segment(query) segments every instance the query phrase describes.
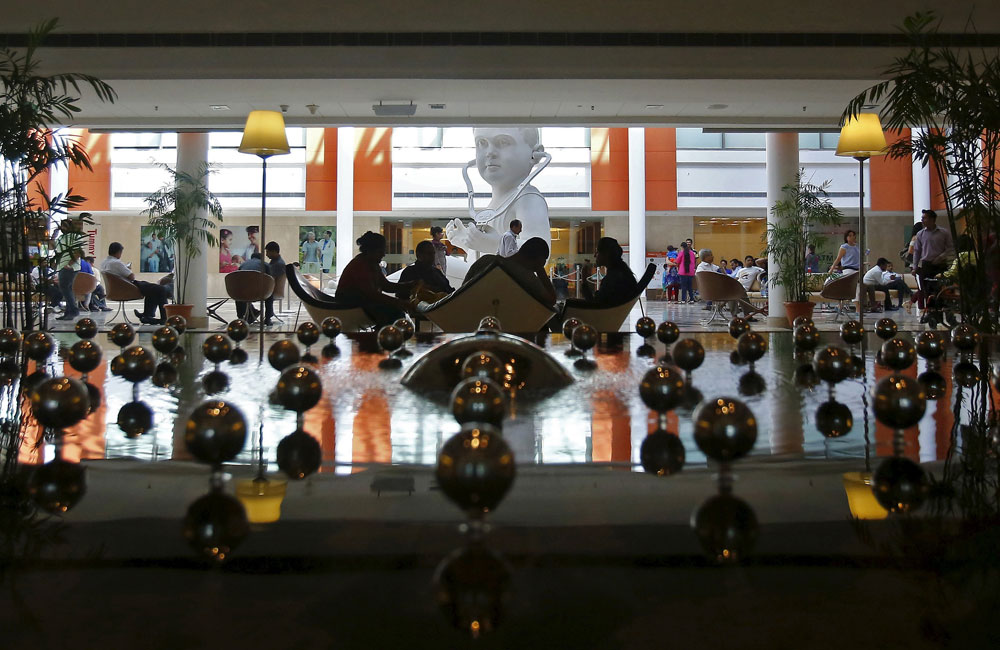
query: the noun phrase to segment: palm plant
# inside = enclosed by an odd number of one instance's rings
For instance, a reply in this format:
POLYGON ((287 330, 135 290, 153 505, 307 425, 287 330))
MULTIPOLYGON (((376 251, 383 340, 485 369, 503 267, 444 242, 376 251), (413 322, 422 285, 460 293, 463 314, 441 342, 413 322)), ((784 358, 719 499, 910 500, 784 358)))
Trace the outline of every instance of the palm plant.
POLYGON ((766 247, 762 254, 775 263, 777 270, 769 273, 769 284, 784 287, 787 302, 808 302, 805 261, 805 253, 808 245, 820 245, 824 239, 813 231, 814 226, 835 226, 841 223, 842 213, 829 202, 827 189, 830 181, 817 185, 805 182, 802 169, 796 175, 795 183, 783 186, 783 197, 771 208, 778 222, 768 224, 766 247))
POLYGON ((148 208, 141 213, 149 216, 149 224, 157 235, 162 236, 164 241, 173 246, 177 257, 177 270, 180 277, 175 279, 175 299, 178 304, 186 304, 186 291, 192 260, 200 254, 201 242, 214 247, 219 243, 212 230, 216 227, 215 220, 222 221, 222 208, 218 198, 208 189, 207 178, 214 171, 209 164, 204 164, 193 174, 177 170, 165 164, 160 165, 170 173, 170 181, 145 199, 148 208))

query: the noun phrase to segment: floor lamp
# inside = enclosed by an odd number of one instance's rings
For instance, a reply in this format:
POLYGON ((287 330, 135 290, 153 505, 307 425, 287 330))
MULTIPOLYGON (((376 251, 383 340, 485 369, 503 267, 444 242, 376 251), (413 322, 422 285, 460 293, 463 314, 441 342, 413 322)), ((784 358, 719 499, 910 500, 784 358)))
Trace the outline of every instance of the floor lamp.
MULTIPOLYGON (((267 159, 274 155, 288 154, 290 150, 287 140, 284 121, 282 113, 275 111, 254 110, 248 115, 241 143, 238 149, 241 153, 255 154, 261 158, 262 164, 261 217, 260 231, 261 253, 263 263, 266 244, 266 179, 267 159)), ((261 362, 263 359, 263 340, 265 313, 265 297, 260 300, 259 352, 261 362)))

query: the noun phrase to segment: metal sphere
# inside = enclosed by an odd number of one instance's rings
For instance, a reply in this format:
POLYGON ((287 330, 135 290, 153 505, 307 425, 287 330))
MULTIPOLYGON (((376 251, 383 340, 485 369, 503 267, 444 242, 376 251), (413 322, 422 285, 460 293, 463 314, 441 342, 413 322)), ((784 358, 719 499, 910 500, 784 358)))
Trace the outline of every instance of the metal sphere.
POLYGON ((123 405, 119 411, 117 418, 117 423, 119 427, 125 434, 129 438, 135 438, 149 431, 153 426, 153 413, 150 407, 145 403, 141 401, 133 401, 123 405))
POLYGON ((934 360, 941 358, 945 353, 945 348, 939 335, 934 331, 926 330, 919 333, 916 337, 916 351, 919 356, 925 359, 934 360))
POLYGON ((174 350, 179 344, 179 336, 176 330, 169 326, 163 326, 154 331, 151 341, 153 348, 162 354, 168 354, 174 350))
POLYGON ((682 369, 689 372, 694 370, 702 365, 705 357, 705 352, 701 343, 694 339, 689 338, 680 340, 672 347, 672 354, 676 365, 682 369))
POLYGON ((244 447, 247 430, 246 420, 238 408, 220 400, 209 400, 196 407, 189 416, 185 429, 185 444, 188 451, 199 461, 214 465, 218 465, 235 457, 244 447))
POLYGON ((872 475, 872 490, 876 499, 883 508, 894 513, 906 513, 919 509, 929 492, 929 484, 925 471, 917 464, 905 457, 890 457, 883 460, 872 475))
POLYGON ((321 335, 321 330, 316 324, 310 321, 307 321, 300 324, 296 330, 296 336, 299 342, 308 347, 316 343, 319 339, 321 335))
POLYGON ((151 379, 152 383, 157 387, 166 388, 176 383, 178 378, 178 372, 176 367, 169 361, 164 361, 158 364, 151 379))
POLYGON ((404 342, 404 337, 402 331, 392 325, 387 325, 378 330, 377 338, 379 346, 384 350, 391 353, 400 348, 404 342))
POLYGON ((16 355, 22 344, 22 338, 20 332, 12 328, 4 328, 0 330, 0 355, 5 356, 12 356, 16 355))
POLYGON ((640 461, 644 470, 648 473, 660 476, 668 476, 680 472, 685 464, 686 454, 684 447, 678 436, 662 429, 657 429, 646 437, 643 441, 640 448, 640 461))
POLYGON ((487 351, 481 351, 468 356, 462 364, 460 372, 462 378, 474 378, 489 379, 502 385, 506 371, 504 365, 498 357, 492 353, 487 351))
POLYGON ((20 366, 13 358, 7 357, 2 357, 0 360, 0 386, 8 386, 12 384, 16 378, 20 376, 20 366))
POLYGON ((84 383, 88 393, 89 405, 88 415, 94 413, 100 406, 102 402, 102 395, 100 390, 94 384, 87 382, 84 383))
POLYGON ((500 320, 494 316, 487 316, 482 318, 476 331, 485 332, 502 332, 502 326, 500 320))
POLYGON ((392 324, 402 332, 406 341, 410 340, 415 335, 416 329, 414 323, 408 318, 399 318, 392 324))
POLYGON ((513 483, 515 472, 514 456, 509 446, 501 436, 498 428, 483 423, 470 423, 463 426, 461 431, 447 440, 444 444, 439 455, 435 474, 437 482, 445 496, 463 510, 473 515, 485 514, 498 506, 513 483))
POLYGON ((813 363, 817 375, 822 381, 832 384, 838 383, 852 376, 853 372, 853 362, 852 357, 845 349, 835 346, 828 346, 816 352, 813 363))
POLYGON ((820 337, 817 328, 813 325, 807 323, 794 328, 793 335, 794 346, 799 350, 812 350, 816 348, 819 342, 820 337))
POLYGON ((583 323, 578 318, 568 318, 563 322, 562 326, 562 330, 563 334, 567 339, 571 339, 574 329, 583 323))
POLYGON ((710 458, 717 461, 731 461, 742 457, 752 449, 757 438, 757 421, 751 410, 742 401, 729 397, 719 397, 708 402, 700 408, 695 417, 694 430, 694 439, 699 448, 710 458))
POLYGON ((306 366, 298 365, 288 368, 282 372, 276 387, 276 396, 279 403, 286 409, 301 413, 315 406, 319 401, 322 395, 322 385, 320 377, 316 371, 306 366))
MULTIPOLYGON (((747 365, 748 361, 742 357, 737 349, 733 349, 730 354, 730 364, 738 366, 742 366, 747 365)), ((671 360, 672 363, 672 357, 671 360)))
POLYGON ((853 426, 853 415, 849 407, 832 399, 821 404, 817 409, 815 416, 816 427, 825 438, 835 438, 840 437, 850 432, 853 426))
POLYGON ((63 429, 74 425, 87 417, 90 411, 89 392, 82 381, 66 377, 54 377, 45 379, 34 386, 30 393, 31 406, 35 418, 42 426, 57 429, 63 429))
POLYGON ((682 373, 676 368, 661 365, 648 370, 644 375, 640 383, 639 390, 641 398, 649 409, 659 412, 664 412, 674 409, 679 405, 685 390, 685 381, 682 373))
POLYGON ((179 315, 169 316, 165 324, 171 327, 181 335, 185 333, 187 326, 187 322, 185 318, 179 315))
POLYGON ((635 326, 636 333, 643 338, 649 338, 656 332, 656 324, 654 320, 646 315, 638 319, 635 326))
POLYGON ((169 361, 176 366, 178 366, 184 362, 187 356, 186 350, 182 347, 176 347, 168 356, 169 361))
POLYGON ((971 388, 980 382, 982 378, 982 374, 978 366, 971 362, 967 361, 962 361, 953 365, 953 375, 957 383, 964 388, 971 388))
POLYGON ((766 381, 763 376, 756 372, 751 370, 740 376, 738 383, 738 391, 741 396, 751 396, 758 395, 764 392, 767 388, 766 381))
POLYGON ((461 424, 472 423, 487 423, 499 428, 506 414, 506 398, 499 385, 488 379, 469 378, 462 381, 456 386, 451 395, 452 412, 457 421, 461 424))
POLYGON ((80 502, 86 494, 86 470, 82 465, 57 458, 34 469, 28 483, 28 492, 34 504, 49 513, 58 514, 67 512, 80 502))
POLYGON ((586 323, 582 323, 574 329, 572 337, 573 345, 581 350, 585 351, 590 349, 597 345, 599 338, 599 334, 595 328, 586 323))
POLYGON ((504 602, 510 583, 510 571, 501 558, 481 543, 471 543, 448 556, 435 571, 434 582, 437 601, 440 609, 453 628, 476 639, 495 630, 502 618, 504 602))
POLYGON ((656 334, 658 340, 665 345, 670 345, 677 341, 680 335, 679 327, 673 321, 664 321, 657 327, 656 334))
POLYGON ((102 350, 92 339, 82 339, 72 345, 67 356, 67 361, 72 368, 77 371, 83 373, 88 373, 93 371, 99 367, 103 358, 102 350))
POLYGON ((214 334, 209 336, 203 341, 202 348, 203 353, 206 359, 213 363, 221 363, 228 360, 232 353, 232 345, 227 337, 221 334, 214 334))
POLYGON ((318 441, 302 429, 297 429, 279 442, 277 449, 277 463, 280 470, 293 480, 300 480, 318 470, 322 461, 321 447, 318 441))
POLYGON ((737 350, 741 358, 749 362, 755 362, 761 358, 767 353, 768 347, 768 343, 767 338, 757 332, 748 329, 738 338, 737 345, 737 350))
POLYGON ((901 338, 895 337, 884 342, 880 349, 882 363, 890 368, 897 370, 903 370, 912 366, 916 359, 916 352, 913 344, 906 340, 901 338))
POLYGON ((728 327, 730 336, 735 339, 739 339, 742 335, 751 329, 749 322, 744 318, 736 316, 731 319, 728 327))
POLYGON ((725 492, 709 498, 692 514, 691 526, 709 559, 719 564, 734 564, 740 562, 751 553, 756 543, 759 531, 758 521, 752 508, 745 501, 725 492))
POLYGON ((644 343, 636 349, 636 356, 638 357, 651 358, 655 357, 656 353, 655 347, 646 343, 644 343))
POLYGON ((809 325, 814 326, 815 324, 811 317, 803 315, 796 317, 793 321, 792 326, 793 328, 798 327, 802 325, 809 325))
POLYGON ((881 423, 896 429, 904 429, 916 425, 923 416, 926 408, 926 394, 920 382, 910 377, 894 374, 879 381, 872 389, 873 403, 873 408, 876 419, 881 423))
POLYGON ((862 378, 864 375, 866 370, 864 361, 861 356, 854 354, 851 355, 852 372, 852 378, 862 378))
POLYGON ((131 344, 135 339, 135 330, 129 323, 118 323, 109 331, 108 336, 110 341, 119 347, 124 348, 131 344))
POLYGON ((269 364, 276 370, 281 371, 290 366, 296 364, 300 361, 300 353, 296 344, 289 339, 280 339, 270 346, 267 355, 269 364))
POLYGON ((340 349, 332 342, 322 346, 321 353, 324 359, 332 359, 340 354, 340 349))
POLYGON ((213 370, 202 376, 202 385, 206 395, 214 395, 226 391, 229 387, 229 376, 224 372, 217 370, 213 370))
POLYGON ((959 350, 963 352, 972 352, 979 344, 982 337, 975 327, 968 323, 960 323, 951 330, 951 339, 954 346, 959 350))
POLYGON ((124 366, 124 357, 121 353, 114 356, 111 361, 109 365, 110 371, 113 376, 120 377, 124 366))
POLYGON ((864 337, 865 331, 862 323, 856 320, 849 320, 840 325, 840 335, 843 342, 849 345, 855 345, 860 343, 864 337))
POLYGON ((25 355, 29 358, 39 363, 45 362, 52 353, 54 346, 53 340, 49 334, 43 331, 33 331, 23 336, 23 344, 25 355))
MULTIPOLYGON (((31 392, 44 381, 50 378, 50 376, 42 370, 36 370, 25 377, 21 382, 21 387, 24 394, 30 397, 31 392)), ((17 370, 17 374, 20 375, 20 369, 18 366, 17 370)))
POLYGON ((889 318, 880 318, 875 325, 875 332, 878 337, 884 340, 892 339, 898 333, 898 327, 894 320, 889 318))
POLYGON ((226 331, 228 337, 233 341, 237 343, 247 339, 249 335, 249 324, 243 319, 236 319, 228 323, 226 331))
POLYGON ((154 356, 147 348, 139 345, 125 349, 120 356, 123 360, 121 368, 121 376, 128 381, 136 383, 149 379, 155 371, 156 363, 154 356))
POLYGON ((918 375, 917 379, 923 388, 927 399, 939 399, 947 393, 947 381, 939 372, 932 370, 928 370, 918 375))
POLYGON ((248 352, 241 348, 236 347, 233 350, 229 360, 230 364, 235 365, 239 365, 247 362, 249 358, 248 352))
POLYGON ((95 321, 92 318, 86 317, 79 320, 75 325, 75 334, 82 339, 92 339, 98 334, 98 327, 95 321))
POLYGON ((182 524, 182 534, 191 548, 202 557, 218 563, 224 562, 249 533, 249 525, 244 508, 236 498, 222 492, 214 490, 198 499, 189 506, 182 524))
POLYGON ((679 408, 688 411, 694 411, 704 400, 704 395, 698 388, 688 383, 679 408))
POLYGON ((320 325, 322 331, 325 336, 331 339, 334 339, 342 333, 342 323, 338 318, 330 316, 324 319, 320 325))

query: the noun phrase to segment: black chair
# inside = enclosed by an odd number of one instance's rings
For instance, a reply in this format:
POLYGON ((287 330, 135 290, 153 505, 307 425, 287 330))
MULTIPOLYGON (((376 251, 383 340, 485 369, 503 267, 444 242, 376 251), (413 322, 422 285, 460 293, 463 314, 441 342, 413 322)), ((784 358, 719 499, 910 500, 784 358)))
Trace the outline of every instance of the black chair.
POLYGON ((376 324, 364 311, 361 307, 345 305, 329 295, 322 292, 307 281, 293 264, 286 264, 286 271, 287 285, 300 300, 312 320, 318 324, 328 317, 336 317, 340 320, 344 331, 357 331, 373 328, 376 324))
POLYGON ((636 303, 643 294, 655 274, 656 264, 650 263, 639 280, 636 291, 615 305, 603 305, 577 300, 568 300, 560 318, 560 322, 570 318, 576 318, 582 322, 590 325, 600 332, 618 332, 636 303))

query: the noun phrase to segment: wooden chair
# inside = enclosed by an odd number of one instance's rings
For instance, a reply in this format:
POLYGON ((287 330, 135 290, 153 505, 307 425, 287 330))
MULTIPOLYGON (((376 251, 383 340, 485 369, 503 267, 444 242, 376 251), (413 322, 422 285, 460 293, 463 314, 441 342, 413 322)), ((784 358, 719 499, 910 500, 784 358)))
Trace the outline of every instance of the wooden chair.
POLYGON ((560 323, 570 318, 576 318, 582 322, 592 326, 599 332, 618 332, 632 310, 635 304, 641 297, 655 274, 656 264, 649 263, 639 281, 636 292, 615 305, 601 305, 575 300, 568 300, 559 319, 560 323))
POLYGON ((862 275, 858 272, 845 275, 826 284, 820 292, 821 298, 830 301, 835 301, 838 303, 835 321, 839 320, 840 316, 846 313, 845 303, 856 299, 858 294, 859 280, 862 275))
POLYGON ((361 307, 343 305, 333 297, 322 292, 307 281, 293 264, 287 264, 286 269, 286 276, 287 286, 300 300, 312 320, 318 324, 328 317, 337 317, 341 322, 343 331, 354 332, 373 328, 375 323, 364 311, 361 307))
POLYGON ((137 286, 130 281, 117 275, 110 273, 101 272, 102 283, 105 289, 107 302, 116 301, 119 303, 118 309, 112 317, 104 322, 106 325, 115 322, 120 314, 126 323, 131 323, 128 318, 125 303, 129 301, 138 300, 142 300, 143 296, 137 286))

